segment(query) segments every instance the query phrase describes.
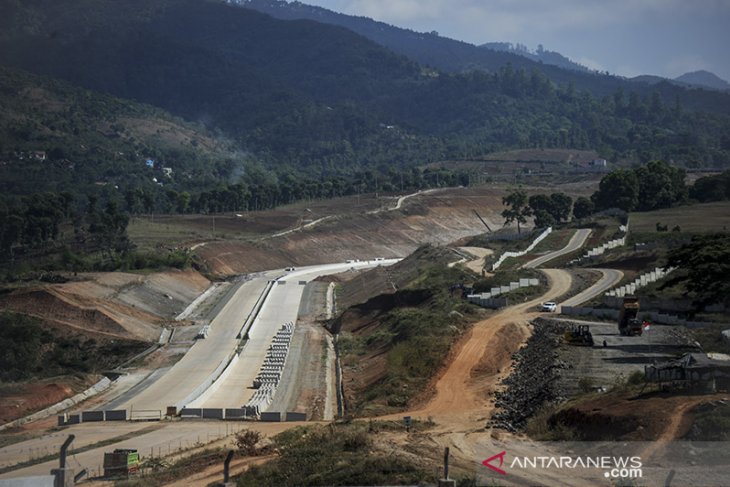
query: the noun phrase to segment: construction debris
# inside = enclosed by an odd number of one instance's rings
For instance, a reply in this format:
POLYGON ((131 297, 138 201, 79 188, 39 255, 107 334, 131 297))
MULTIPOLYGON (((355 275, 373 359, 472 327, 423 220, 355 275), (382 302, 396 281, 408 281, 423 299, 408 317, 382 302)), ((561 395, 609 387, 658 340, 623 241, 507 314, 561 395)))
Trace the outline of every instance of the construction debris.
POLYGON ((545 405, 564 401, 564 391, 560 390, 558 370, 572 367, 558 358, 557 350, 567 326, 539 318, 533 322, 534 331, 524 347, 512 356, 515 361, 514 370, 502 383, 507 388, 495 394, 497 407, 502 410, 493 416, 487 426, 504 429, 511 432, 515 432, 524 428, 529 418, 545 405))

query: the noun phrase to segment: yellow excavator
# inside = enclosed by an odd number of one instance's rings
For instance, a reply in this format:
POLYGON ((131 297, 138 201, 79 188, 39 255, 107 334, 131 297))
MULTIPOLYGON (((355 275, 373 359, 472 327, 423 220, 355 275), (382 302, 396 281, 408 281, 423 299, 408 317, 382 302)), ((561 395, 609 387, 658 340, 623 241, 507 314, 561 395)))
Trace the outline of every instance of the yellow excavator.
POLYGON ((571 325, 570 329, 566 330, 563 336, 565 343, 578 346, 594 346, 594 341, 588 325, 571 325))

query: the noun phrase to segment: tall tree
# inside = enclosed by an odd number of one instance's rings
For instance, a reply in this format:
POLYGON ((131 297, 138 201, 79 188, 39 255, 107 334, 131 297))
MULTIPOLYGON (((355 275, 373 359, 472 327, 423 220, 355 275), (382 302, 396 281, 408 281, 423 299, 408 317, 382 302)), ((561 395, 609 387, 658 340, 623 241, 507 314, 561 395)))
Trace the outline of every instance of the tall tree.
POLYGON ((639 182, 634 171, 627 169, 618 169, 603 177, 600 182, 598 191, 593 194, 591 198, 597 210, 602 210, 610 208, 618 208, 628 212, 633 210, 637 207, 639 195, 639 182))
POLYGON ((573 212, 574 218, 579 219, 585 218, 593 214, 595 207, 592 201, 588 198, 580 196, 576 199, 573 206, 573 212))
POLYGON ((532 214, 532 210, 528 204, 528 198, 526 192, 521 189, 515 189, 502 199, 503 205, 508 206, 501 214, 505 219, 505 225, 511 224, 513 222, 517 222, 518 233, 521 233, 521 224, 525 224, 527 220, 532 214))
POLYGON ((570 216, 573 201, 571 197, 566 194, 561 192, 562 193, 554 193, 550 195, 551 204, 552 210, 551 214, 556 221, 556 222, 567 221, 570 216))
POLYGON ((674 204, 684 201, 687 197, 687 190, 685 182, 686 173, 683 169, 672 166, 662 161, 652 161, 645 165, 635 170, 639 185, 638 209, 645 211, 670 207, 674 204))

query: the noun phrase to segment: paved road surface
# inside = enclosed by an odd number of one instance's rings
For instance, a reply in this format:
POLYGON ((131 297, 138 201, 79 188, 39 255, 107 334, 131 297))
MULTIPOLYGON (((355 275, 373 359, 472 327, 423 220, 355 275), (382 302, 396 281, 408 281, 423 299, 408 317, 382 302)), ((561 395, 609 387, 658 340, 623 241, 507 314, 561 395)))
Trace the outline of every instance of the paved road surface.
POLYGON ((263 272, 243 283, 211 323, 208 338, 198 340, 182 359, 167 372, 142 390, 136 390, 134 395, 121 404, 117 401, 117 408, 137 411, 150 410, 160 410, 164 412, 167 406, 181 403, 213 374, 218 366, 229 358, 238 344, 236 337, 249 313, 269 281, 284 276, 280 283, 274 286, 251 329, 250 338, 236 367, 238 372, 230 374, 227 381, 219 386, 217 391, 205 403, 206 407, 219 406, 241 407, 252 391, 241 387, 242 382, 250 386, 262 361, 269 343, 277 329, 285 322, 295 321, 303 288, 298 282, 312 280, 318 276, 341 272, 351 268, 361 268, 393 264, 395 260, 343 263, 304 267, 289 273, 279 270, 263 272))
POLYGON ((280 327, 287 322, 296 322, 299 308, 305 286, 299 282, 309 282, 319 276, 341 272, 353 267, 364 268, 379 265, 390 265, 397 262, 397 258, 381 261, 372 261, 346 264, 342 263, 302 268, 288 273, 275 284, 262 308, 249 333, 250 339, 246 344, 238 361, 222 382, 217 386, 215 391, 203 400, 194 402, 191 407, 219 408, 223 407, 238 408, 245 404, 255 391, 251 387, 265 356, 272 339, 280 327))
POLYGON ((556 258, 574 251, 583 246, 591 231, 590 229, 578 229, 567 244, 563 249, 557 250, 536 258, 523 265, 523 268, 535 268, 548 262, 556 258))
POLYGON ((281 274, 275 270, 261 274, 242 284, 216 317, 212 320, 207 338, 198 340, 182 358, 170 370, 144 389, 117 406, 119 409, 136 410, 162 410, 183 400, 210 376, 223 360, 227 359, 236 346, 236 336, 242 326, 244 321, 269 280, 281 274))
POLYGON ((592 299, 618 284, 623 277, 623 272, 619 270, 609 269, 592 269, 603 273, 602 277, 592 286, 573 297, 561 303, 556 311, 558 314, 560 311, 560 306, 577 306, 592 299))

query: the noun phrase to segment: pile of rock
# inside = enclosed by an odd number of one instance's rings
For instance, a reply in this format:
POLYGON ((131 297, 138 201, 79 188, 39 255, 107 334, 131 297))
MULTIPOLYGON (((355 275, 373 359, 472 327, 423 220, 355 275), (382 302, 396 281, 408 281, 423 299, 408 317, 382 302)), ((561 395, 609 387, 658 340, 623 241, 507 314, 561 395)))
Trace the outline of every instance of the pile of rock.
POLYGON ((515 361, 514 370, 502 383, 507 388, 496 393, 496 406, 502 410, 494 414, 487 426, 504 429, 511 432, 515 432, 524 428, 529 418, 547 404, 564 401, 564 393, 559 386, 559 369, 571 367, 559 360, 557 350, 567 325, 539 318, 533 322, 534 330, 526 345, 512 356, 515 361))

